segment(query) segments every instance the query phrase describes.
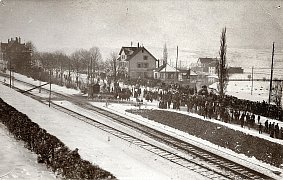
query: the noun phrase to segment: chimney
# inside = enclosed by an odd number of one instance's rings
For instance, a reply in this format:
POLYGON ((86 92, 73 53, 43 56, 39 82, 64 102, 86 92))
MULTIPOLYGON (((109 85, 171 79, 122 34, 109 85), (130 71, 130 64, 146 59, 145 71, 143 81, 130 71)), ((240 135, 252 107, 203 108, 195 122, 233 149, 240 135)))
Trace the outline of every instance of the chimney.
POLYGON ((18 42, 18 37, 16 37, 16 42, 18 42))
POLYGON ((19 44, 21 44, 21 38, 19 36, 19 44))
POLYGON ((157 64, 158 62, 157 67, 161 66, 160 65, 160 60, 158 58, 157 64))
POLYGON ((139 41, 137 46, 138 46, 139 49, 139 41))
POLYGON ((131 46, 132 48, 132 44, 133 44, 131 40, 131 46))
POLYGON ((10 39, 8 39, 8 44, 10 41, 10 39))

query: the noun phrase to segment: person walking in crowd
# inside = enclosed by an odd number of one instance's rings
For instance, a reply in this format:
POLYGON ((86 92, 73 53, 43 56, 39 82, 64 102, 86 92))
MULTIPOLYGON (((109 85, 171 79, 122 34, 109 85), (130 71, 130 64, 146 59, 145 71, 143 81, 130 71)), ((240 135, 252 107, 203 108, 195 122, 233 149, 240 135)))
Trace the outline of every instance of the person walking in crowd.
POLYGON ((280 128, 280 134, 279 132, 280 136, 280 139, 283 139, 283 127, 280 128))
POLYGON ((251 125, 251 124, 250 120, 251 121, 249 113, 247 113, 246 116, 246 123, 248 127, 249 130, 251 125))
POLYGON ((265 133, 269 133, 269 127, 268 120, 266 120, 265 123, 265 127, 264 131, 265 133))
POLYGON ((240 119, 241 123, 241 127, 243 128, 244 127, 245 117, 245 116, 244 112, 243 112, 240 119))
POLYGON ((275 138, 279 138, 279 127, 278 123, 277 123, 274 128, 274 130, 275 138))
POLYGON ((273 121, 272 125, 270 122, 271 125, 270 126, 270 137, 274 138, 275 128, 275 123, 273 121))
POLYGON ((261 123, 259 123, 259 134, 262 134, 262 131, 263 127, 261 123))
MULTIPOLYGON (((232 96, 224 95, 224 98, 217 95, 212 92, 208 92, 206 86, 202 86, 202 89, 198 91, 194 87, 193 89, 188 87, 182 88, 180 85, 172 84, 163 89, 162 93, 159 92, 155 94, 159 97, 159 107, 162 108, 170 108, 170 105, 173 104, 173 109, 179 110, 181 106, 187 105, 187 111, 191 113, 196 113, 206 118, 219 120, 224 122, 231 123, 240 124, 241 127, 248 126, 249 129, 254 129, 256 121, 257 119, 258 129, 259 133, 262 134, 263 132, 268 133, 270 137, 277 138, 281 139, 281 128, 276 124, 266 119, 264 124, 260 122, 261 120, 261 116, 272 119, 281 120, 283 114, 281 109, 264 101, 262 102, 255 102, 247 100, 237 98, 232 96)), ((154 92, 147 91, 143 93, 146 94, 150 93, 154 94, 154 92)))

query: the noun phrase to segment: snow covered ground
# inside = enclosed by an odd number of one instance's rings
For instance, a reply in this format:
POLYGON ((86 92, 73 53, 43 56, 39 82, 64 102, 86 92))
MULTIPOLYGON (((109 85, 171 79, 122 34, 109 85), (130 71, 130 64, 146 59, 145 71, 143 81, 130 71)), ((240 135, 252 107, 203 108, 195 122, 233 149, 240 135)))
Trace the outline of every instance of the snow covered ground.
MULTIPOLYGON (((270 82, 268 81, 253 81, 253 84, 252 81, 229 81, 227 87, 227 95, 231 95, 239 98, 240 99, 245 99, 253 101, 257 101, 262 102, 264 99, 264 101, 268 102, 269 94, 269 90, 270 82)), ((243 77, 247 75, 245 74, 236 74, 230 77, 232 79, 247 79, 247 77, 243 77)), ((215 89, 217 89, 217 83, 215 83, 211 85, 208 87, 215 89)))
MULTIPOLYGON (((1 85, 0 87, 1 93, 0 97, 19 110, 27 115, 42 127, 59 138, 72 149, 78 147, 82 157, 113 173, 119 179, 203 179, 203 177, 195 173, 182 168, 140 148, 132 144, 112 136, 100 130, 90 126, 53 109, 48 108, 44 105, 37 102, 16 92, 12 91, 8 88, 1 85)), ((92 104, 109 110, 148 125, 175 136, 210 150, 221 155, 257 169, 266 173, 277 179, 282 179, 283 176, 276 176, 270 171, 279 171, 283 173, 283 170, 261 162, 253 158, 249 158, 241 154, 237 154, 231 151, 214 145, 206 141, 199 139, 177 130, 148 120, 145 118, 125 112, 126 109, 137 107, 124 104, 110 104, 107 108, 104 103, 93 102, 92 104)), ((283 144, 282 140, 271 138, 264 134, 260 134, 255 130, 244 129, 239 126, 225 123, 215 120, 209 120, 249 134, 270 140, 277 143, 283 144)), ((55 102, 72 109, 78 109, 87 116, 94 117, 106 122, 108 120, 97 117, 94 113, 83 110, 76 106, 66 101, 57 101, 55 102)), ((52 85, 52 90, 69 94, 79 94, 79 91, 64 88, 56 85, 52 85)), ((157 102, 150 103, 146 101, 146 106, 143 105, 142 108, 146 108, 153 109, 157 108, 157 102)), ((17 78, 36 84, 40 83, 20 75, 16 75, 17 78)), ((190 115, 208 121, 200 116, 190 113, 190 115)), ((238 94, 243 95, 244 93, 238 87, 238 94)), ((261 122, 263 123, 268 118, 262 117, 261 122)), ((185 111, 180 111, 180 113, 189 114, 185 111)), ((283 126, 282 122, 279 122, 279 127, 283 126)), ((6 172, 1 172, 0 177, 6 172)), ((34 174, 31 170, 28 174, 34 174)), ((174 111, 171 108, 167 111, 174 111)), ((8 155, 6 158, 13 158, 8 155)), ((241 85, 241 89, 246 87, 241 85)), ((260 90, 262 85, 258 85, 260 90)), ((52 176, 45 179, 54 178, 52 176)), ((231 88, 236 92, 235 88, 231 88)), ((248 97, 248 89, 246 95, 248 97)), ((3 80, 1 76, 0 81, 3 80)), ((39 90, 33 90, 36 92, 39 90)), ((276 122, 275 120, 270 120, 276 122)))
MULTIPOLYGON (((253 84, 253 91, 251 92, 252 81, 230 81, 227 86, 227 95, 231 95, 239 98, 240 99, 247 99, 253 101, 257 101, 262 102, 264 99, 264 101, 268 101, 269 93, 269 82, 265 81, 254 81, 253 84)), ((215 89, 217 89, 217 84, 215 83, 211 85, 208 87, 215 89)))
POLYGON ((0 179, 3 180, 18 179, 25 180, 29 180, 34 179, 43 180, 56 179, 55 175, 51 171, 47 170, 45 165, 39 164, 37 162, 36 154, 30 152, 30 151, 23 147, 25 145, 21 142, 17 141, 10 135, 8 131, 4 125, 0 123, 0 140, 1 144, 0 153, 0 179))
MULTIPOLYGON (((192 179, 205 179, 204 177, 194 172, 179 166, 173 163, 132 144, 102 131, 65 114, 38 102, 10 89, 6 86, 0 85, 1 94, 0 97, 5 101, 23 113, 27 114, 34 122, 38 123, 41 127, 46 129, 50 133, 56 136, 72 149, 78 148, 82 158, 86 159, 95 164, 112 173, 119 179, 192 179)), ((16 174, 13 171, 2 169, 0 176, 6 177, 5 174, 10 172, 11 176, 24 177, 19 179, 40 179, 32 177, 38 177, 37 173, 42 174, 42 179, 51 179, 54 177, 49 175, 49 173, 42 173, 48 171, 42 167, 42 169, 37 171, 31 168, 25 168, 25 171, 21 171, 16 174)), ((11 162, 9 166, 11 167, 15 167, 19 164, 24 167, 28 166, 27 161, 35 162, 35 157, 29 157, 24 161, 19 161, 13 162, 14 157, 12 156, 14 152, 13 148, 10 153, 0 148, 0 154, 6 154, 0 162, 4 162, 3 166, 6 167, 6 162, 11 162)), ((17 156, 27 156, 25 151, 21 151, 17 156)), ((5 140, 9 147, 13 145, 12 141, 5 140)), ((21 146, 20 144, 15 146, 21 146)))

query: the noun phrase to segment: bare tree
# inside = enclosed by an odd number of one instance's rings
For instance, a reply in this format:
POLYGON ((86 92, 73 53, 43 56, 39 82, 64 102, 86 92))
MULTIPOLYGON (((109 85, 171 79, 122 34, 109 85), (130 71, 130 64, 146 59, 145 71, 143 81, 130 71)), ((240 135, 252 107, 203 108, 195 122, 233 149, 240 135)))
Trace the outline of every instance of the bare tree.
MULTIPOLYGON (((116 86, 118 78, 118 70, 119 66, 118 59, 118 54, 116 52, 112 52, 110 55, 110 58, 108 58, 106 63, 109 68, 109 71, 111 74, 112 79, 114 83, 114 88, 116 88, 116 86)), ((108 81, 109 83, 112 81, 108 81)))
POLYGON ((167 64, 168 55, 166 43, 164 44, 163 55, 163 64, 167 64))
POLYGON ((68 69, 69 59, 69 58, 64 52, 60 51, 57 51, 53 53, 55 64, 56 78, 60 77, 60 84, 63 85, 63 79, 64 71, 68 69))
POLYGON ((100 51, 101 50, 97 47, 91 47, 89 51, 90 57, 88 72, 90 73, 87 75, 91 77, 91 81, 93 84, 93 80, 95 72, 95 70, 98 74, 100 69, 101 71, 102 57, 100 51))
POLYGON ((275 103, 277 107, 282 107, 282 97, 283 83, 282 81, 278 81, 276 78, 272 89, 272 95, 273 95, 272 99, 274 103, 275 103))
POLYGON ((39 53, 39 59, 40 63, 45 71, 48 71, 52 69, 52 65, 54 64, 53 60, 53 56, 52 53, 46 52, 41 52, 43 53, 39 53))
POLYGON ((219 52, 220 58, 217 66, 218 76, 219 81, 218 84, 217 88, 220 96, 222 99, 225 94, 228 82, 228 70, 226 58, 226 52, 227 48, 226 39, 226 26, 222 31, 222 33, 220 43, 220 48, 219 52))
POLYGON ((89 57, 89 53, 88 51, 84 49, 80 49, 71 54, 71 66, 76 75, 76 83, 78 88, 79 86, 79 82, 80 72, 81 74, 83 70, 86 69, 89 57))
POLYGON ((27 43, 26 41, 26 47, 28 48, 31 55, 31 58, 29 62, 24 62, 24 64, 22 62, 22 65, 24 65, 24 70, 26 73, 30 74, 32 70, 37 64, 38 55, 36 47, 32 41, 28 41, 27 43))

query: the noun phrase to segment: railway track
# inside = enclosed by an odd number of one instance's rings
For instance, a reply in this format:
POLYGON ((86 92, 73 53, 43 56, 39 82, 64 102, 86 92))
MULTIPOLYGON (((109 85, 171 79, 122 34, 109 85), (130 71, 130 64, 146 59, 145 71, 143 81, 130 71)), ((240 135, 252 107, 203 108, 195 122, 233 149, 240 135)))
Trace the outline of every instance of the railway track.
MULTIPOLYGON (((210 179, 272 179, 272 178, 264 174, 217 155, 193 145, 171 136, 136 122, 124 117, 91 105, 76 98, 53 92, 56 97, 60 97, 88 110, 93 111, 103 116, 143 134, 153 139, 179 151, 189 156, 183 156, 178 153, 172 152, 165 148, 152 143, 147 142, 140 138, 126 133, 90 118, 54 103, 52 103, 52 107, 57 109, 87 123, 138 146, 157 155, 181 166, 196 172, 210 179)), ((32 94, 33 93, 24 93, 27 95, 43 103, 47 103, 46 99, 32 94)), ((18 81, 32 87, 33 85, 22 81, 18 81)), ((19 88, 15 88, 16 90, 21 91, 19 88)), ((47 90, 43 88, 41 90, 47 90)))

